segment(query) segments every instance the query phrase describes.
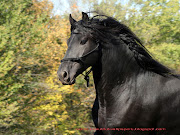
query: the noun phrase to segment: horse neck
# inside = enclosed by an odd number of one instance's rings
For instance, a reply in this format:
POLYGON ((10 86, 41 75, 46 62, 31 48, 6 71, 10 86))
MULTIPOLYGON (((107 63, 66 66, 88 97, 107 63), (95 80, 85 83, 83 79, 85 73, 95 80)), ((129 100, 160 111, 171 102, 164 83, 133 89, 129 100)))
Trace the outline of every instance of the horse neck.
POLYGON ((108 45, 109 47, 102 48, 102 54, 101 58, 96 66, 93 66, 93 74, 96 90, 97 88, 104 89, 108 89, 108 90, 112 89, 118 85, 120 85, 135 76, 140 72, 140 68, 135 59, 132 52, 129 49, 125 44, 121 44, 123 45, 108 45))

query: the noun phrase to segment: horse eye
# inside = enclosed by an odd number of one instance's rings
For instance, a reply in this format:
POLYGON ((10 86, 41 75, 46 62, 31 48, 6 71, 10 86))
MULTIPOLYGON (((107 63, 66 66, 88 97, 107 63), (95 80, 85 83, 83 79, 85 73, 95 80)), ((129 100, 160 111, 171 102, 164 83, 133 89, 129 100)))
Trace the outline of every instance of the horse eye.
POLYGON ((88 41, 88 38, 84 38, 86 39, 81 40, 80 44, 83 45, 88 41))

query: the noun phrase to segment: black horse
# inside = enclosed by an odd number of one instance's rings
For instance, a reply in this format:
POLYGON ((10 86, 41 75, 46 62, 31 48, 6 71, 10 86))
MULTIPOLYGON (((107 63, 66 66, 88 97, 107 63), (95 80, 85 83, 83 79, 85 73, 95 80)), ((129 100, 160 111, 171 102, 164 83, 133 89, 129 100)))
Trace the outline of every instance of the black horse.
POLYGON ((118 22, 118 21, 111 17, 99 15, 89 18, 86 13, 82 13, 82 20, 78 21, 74 20, 71 16, 69 17, 71 26, 71 35, 67 42, 68 48, 63 60, 61 60, 61 64, 58 70, 58 75, 60 80, 63 84, 70 85, 75 83, 75 78, 89 67, 92 66, 93 75, 96 92, 96 97, 92 112, 93 119, 96 127, 102 131, 97 131, 96 134, 113 135, 141 135, 139 134, 148 135, 180 135, 180 76, 175 74, 169 69, 153 59, 149 52, 145 48, 137 36, 126 26, 118 22), (139 131, 143 129, 147 131, 139 131))

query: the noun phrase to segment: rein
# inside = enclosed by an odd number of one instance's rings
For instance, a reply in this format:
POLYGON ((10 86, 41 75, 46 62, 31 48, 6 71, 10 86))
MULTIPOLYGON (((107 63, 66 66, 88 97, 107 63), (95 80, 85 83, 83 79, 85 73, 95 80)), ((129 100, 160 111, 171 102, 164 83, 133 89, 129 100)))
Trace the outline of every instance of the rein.
POLYGON ((85 86, 89 87, 89 75, 92 70, 92 66, 91 69, 88 71, 87 71, 85 75, 82 73, 82 76, 83 74, 85 81, 86 79, 87 85, 85 86))
MULTIPOLYGON (((94 49, 84 55, 80 57, 74 58, 65 58, 61 60, 61 63, 66 61, 77 62, 82 64, 83 66, 85 63, 86 62, 82 59, 93 53, 96 51, 99 51, 100 43, 99 45, 99 41, 96 41, 97 45, 94 49), (98 47, 98 50, 95 49, 97 49, 98 47)), ((87 71, 85 75, 82 73, 80 73, 84 76, 84 80, 85 79, 87 83, 87 87, 89 87, 89 75, 92 70, 92 66, 91 69, 88 71, 87 71)))

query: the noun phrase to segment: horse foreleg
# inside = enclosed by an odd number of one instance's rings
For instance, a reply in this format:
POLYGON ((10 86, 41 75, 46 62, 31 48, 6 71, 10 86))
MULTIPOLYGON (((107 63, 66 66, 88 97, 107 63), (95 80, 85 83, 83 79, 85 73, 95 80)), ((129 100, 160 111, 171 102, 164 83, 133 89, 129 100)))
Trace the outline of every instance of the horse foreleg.
MULTIPOLYGON (((98 113, 99 107, 98 96, 97 94, 93 105, 92 112, 92 116, 94 124, 96 128, 100 128, 98 126, 98 113)), ((97 131, 93 134, 96 135, 104 135, 102 131, 96 130, 97 131)))

